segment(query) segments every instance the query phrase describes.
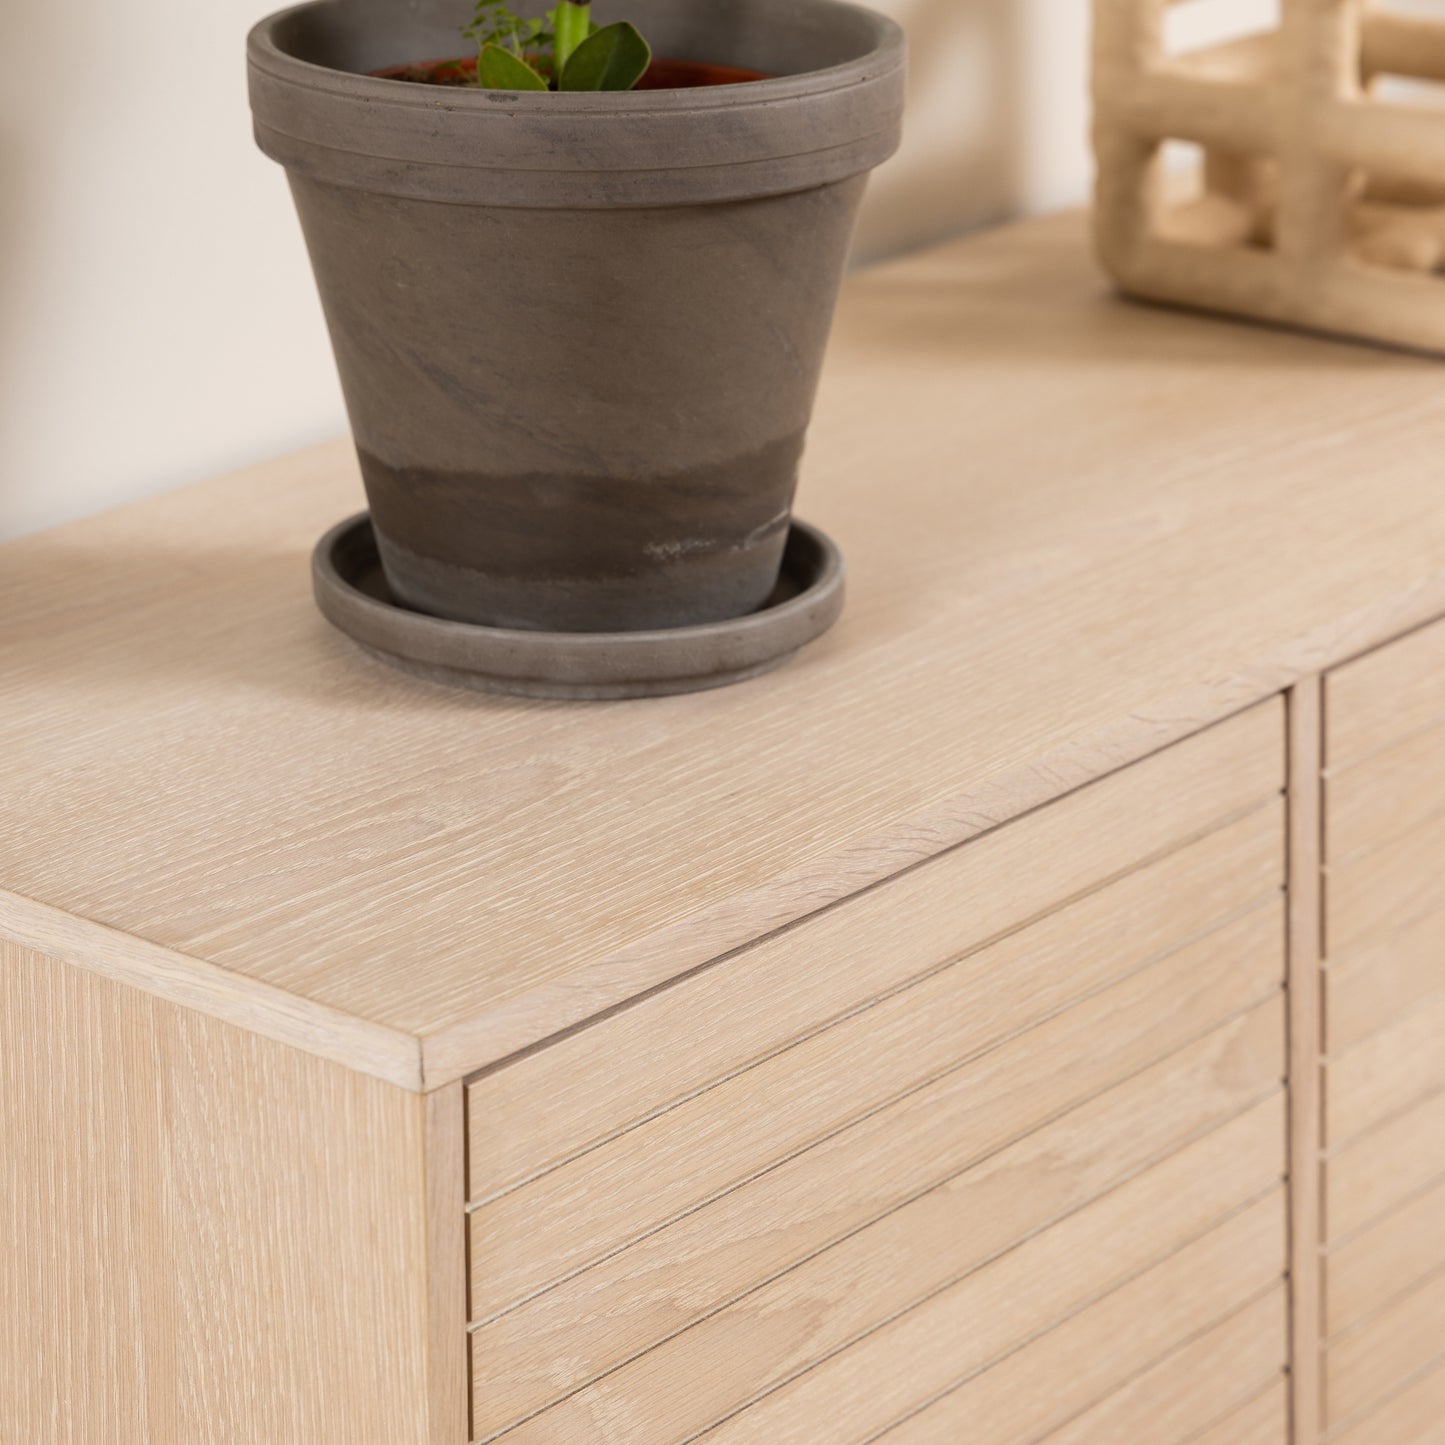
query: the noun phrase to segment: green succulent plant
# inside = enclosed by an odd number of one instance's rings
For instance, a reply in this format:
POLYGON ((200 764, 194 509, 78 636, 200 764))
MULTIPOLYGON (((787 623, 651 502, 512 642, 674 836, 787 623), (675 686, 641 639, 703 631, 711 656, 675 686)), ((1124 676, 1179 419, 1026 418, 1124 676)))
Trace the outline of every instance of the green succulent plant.
POLYGON ((477 84, 483 88, 513 91, 624 91, 632 89, 645 73, 652 59, 650 46, 636 28, 626 21, 600 26, 592 21, 590 0, 562 0, 542 18, 524 18, 512 12, 506 0, 477 0, 475 14, 463 33, 479 45, 477 84))

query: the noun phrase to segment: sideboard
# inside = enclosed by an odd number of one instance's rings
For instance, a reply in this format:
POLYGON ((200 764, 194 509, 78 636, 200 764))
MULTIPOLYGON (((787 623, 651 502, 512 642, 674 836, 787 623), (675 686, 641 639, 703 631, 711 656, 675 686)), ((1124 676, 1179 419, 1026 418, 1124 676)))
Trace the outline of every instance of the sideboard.
POLYGON ((1434 1445, 1445 1397, 1445 372, 1430 360, 1120 303, 1097 278, 1077 216, 1008 227, 861 274, 846 289, 800 502, 848 553, 852 596, 842 624, 780 672, 730 690, 651 702, 569 705, 456 692, 388 670, 329 629, 310 603, 307 555, 316 536, 362 503, 354 462, 339 442, 0 547, 0 1440, 131 1445, 591 1445, 1120 1445, 1434 1445))

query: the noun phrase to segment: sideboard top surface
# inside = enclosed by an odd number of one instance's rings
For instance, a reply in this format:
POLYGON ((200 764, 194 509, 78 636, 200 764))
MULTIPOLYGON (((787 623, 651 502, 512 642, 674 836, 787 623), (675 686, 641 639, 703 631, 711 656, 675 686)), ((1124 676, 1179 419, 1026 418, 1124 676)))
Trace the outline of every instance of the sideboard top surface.
POLYGON ((819 407, 799 509, 842 543, 851 567, 851 604, 836 631, 779 673, 727 691, 656 701, 584 705, 498 699, 411 680, 364 656, 318 617, 309 595, 308 552, 317 535, 363 502, 349 448, 335 443, 5 546, 0 559, 0 932, 416 1088, 437 1085, 599 1013, 1445 611, 1445 368, 1416 357, 1129 305, 1111 297, 1094 269, 1077 216, 1005 228, 867 272, 848 284, 819 407))

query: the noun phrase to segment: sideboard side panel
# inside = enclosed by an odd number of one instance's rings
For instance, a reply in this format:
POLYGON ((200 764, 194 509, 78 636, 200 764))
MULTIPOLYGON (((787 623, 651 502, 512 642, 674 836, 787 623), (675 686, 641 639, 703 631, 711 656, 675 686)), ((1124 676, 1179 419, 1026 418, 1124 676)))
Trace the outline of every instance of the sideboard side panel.
POLYGON ((431 1445, 428 1431, 424 1105, 418 1096, 0 940, 0 1215, 8 1236, 0 1257, 0 1438, 49 1445, 101 1439, 123 1445, 312 1445, 344 1438, 358 1445, 431 1445))
POLYGON ((470 1355, 468 1339, 469 1308, 466 1211, 467 1189, 467 1117, 463 1083, 455 1081, 425 1095, 428 1302, 429 1445, 465 1445, 470 1438, 470 1355))

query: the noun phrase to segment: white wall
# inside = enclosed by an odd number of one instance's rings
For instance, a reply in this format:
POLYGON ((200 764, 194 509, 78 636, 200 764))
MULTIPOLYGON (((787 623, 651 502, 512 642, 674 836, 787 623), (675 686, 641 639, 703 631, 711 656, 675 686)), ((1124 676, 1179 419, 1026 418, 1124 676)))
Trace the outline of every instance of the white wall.
MULTIPOLYGON (((252 148, 245 92, 242 37, 267 0, 0 0, 0 51, 9 61, 0 95, 0 536, 17 534, 264 458, 344 430, 344 418, 301 240, 281 172, 252 148)), ((858 253, 867 260, 1022 211, 1071 203, 1086 192, 1086 0, 876 0, 909 28, 915 56, 911 123, 906 150, 876 182, 858 253)))
POLYGON ((859 259, 866 261, 1016 215, 1074 204, 1084 199, 1090 175, 1087 92, 1088 0, 870 0, 905 25, 911 44, 910 107, 904 150, 874 180, 858 249, 859 259))

